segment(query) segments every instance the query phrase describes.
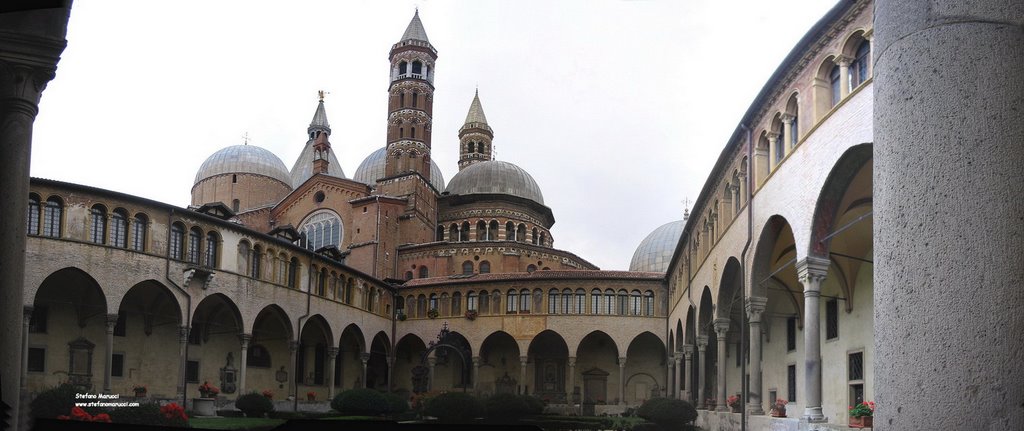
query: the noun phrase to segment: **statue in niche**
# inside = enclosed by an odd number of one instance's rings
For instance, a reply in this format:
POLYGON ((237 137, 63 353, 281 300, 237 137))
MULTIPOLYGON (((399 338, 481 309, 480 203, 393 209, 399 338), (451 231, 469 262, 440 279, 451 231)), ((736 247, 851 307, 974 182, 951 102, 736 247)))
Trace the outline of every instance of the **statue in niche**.
POLYGON ((220 387, 223 393, 228 394, 236 393, 237 388, 236 379, 237 371, 233 364, 233 352, 228 352, 226 359, 226 366, 220 369, 220 387))

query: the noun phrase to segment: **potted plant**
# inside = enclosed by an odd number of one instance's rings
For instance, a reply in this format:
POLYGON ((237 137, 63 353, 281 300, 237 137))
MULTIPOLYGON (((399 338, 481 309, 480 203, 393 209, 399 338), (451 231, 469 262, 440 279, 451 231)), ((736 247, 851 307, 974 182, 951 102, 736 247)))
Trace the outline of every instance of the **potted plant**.
POLYGON ((849 425, 852 428, 869 428, 873 427, 873 413, 875 409, 875 403, 871 401, 864 401, 849 409, 849 416, 850 414, 849 425))
POLYGON ((203 381, 205 382, 201 385, 200 385, 198 389, 201 395, 201 398, 215 398, 219 393, 219 388, 212 385, 207 381, 203 381))
POLYGON ((147 392, 147 387, 144 385, 134 385, 133 389, 135 396, 140 398, 146 396, 148 391, 147 392))
POLYGON ((479 314, 477 310, 467 310, 465 313, 465 317, 469 320, 471 321, 478 317, 479 314))
POLYGON ((219 393, 219 389, 206 381, 201 385, 199 386, 198 391, 200 392, 201 398, 193 398, 193 409, 196 416, 215 416, 216 412, 215 403, 216 397, 219 393))
POLYGON ((740 395, 730 395, 726 401, 727 406, 731 409, 732 412, 736 413, 740 413, 740 395))
POLYGON ((397 321, 404 321, 407 319, 407 315, 404 312, 400 311, 396 314, 397 321))
POLYGON ((317 396, 316 392, 312 391, 310 391, 306 394, 308 402, 309 401, 315 401, 317 396))
POLYGON ((427 313, 427 317, 431 319, 436 319, 439 315, 439 311, 435 308, 431 308, 427 313))
POLYGON ((273 398, 273 392, 269 390, 263 390, 261 394, 268 399, 272 400, 273 398))
POLYGON ((770 413, 771 417, 786 417, 786 406, 789 402, 780 398, 781 399, 776 399, 771 408, 770 413))

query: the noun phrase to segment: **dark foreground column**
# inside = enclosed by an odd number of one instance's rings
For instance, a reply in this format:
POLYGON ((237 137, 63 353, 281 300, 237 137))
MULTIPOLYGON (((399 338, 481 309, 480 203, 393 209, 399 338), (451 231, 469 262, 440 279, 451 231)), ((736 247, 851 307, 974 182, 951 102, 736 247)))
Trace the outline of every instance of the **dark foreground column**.
POLYGON ((880 0, 875 4, 874 129, 875 394, 878 407, 874 423, 877 430, 1024 430, 1024 219, 1024 2, 1017 0, 934 0, 927 2, 880 0))

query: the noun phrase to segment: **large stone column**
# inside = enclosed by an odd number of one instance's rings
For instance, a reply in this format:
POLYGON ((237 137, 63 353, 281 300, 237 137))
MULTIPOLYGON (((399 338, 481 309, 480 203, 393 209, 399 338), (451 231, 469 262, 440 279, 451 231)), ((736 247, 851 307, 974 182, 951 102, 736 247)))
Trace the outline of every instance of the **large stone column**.
POLYGON ((111 393, 111 385, 112 363, 114 335, 113 337, 114 329, 118 320, 118 314, 106 314, 106 331, 105 354, 104 374, 103 379, 103 389, 104 393, 111 393))
POLYGON ((434 357, 432 352, 431 355, 427 359, 429 371, 428 378, 428 390, 433 390, 435 372, 435 368, 437 360, 435 356, 434 357))
POLYGON ((704 335, 697 336, 696 345, 698 357, 698 373, 697 404, 698 408, 706 408, 706 395, 705 391, 706 386, 706 358, 707 360, 706 350, 708 342, 708 336, 704 335))
POLYGON ((291 378, 291 383, 289 392, 289 396, 295 397, 297 400, 298 386, 302 376, 298 375, 297 370, 297 353, 300 346, 300 342, 292 340, 294 341, 289 341, 289 353, 290 351, 289 367, 291 378))
POLYGON ((24 390, 27 386, 28 360, 28 354, 30 342, 29 338, 29 334, 31 318, 34 308, 31 306, 25 306, 23 310, 22 343, 22 363, 20 383, 20 387, 24 390))
POLYGON ((687 344, 683 346, 684 364, 683 382, 684 384, 684 396, 685 400, 689 401, 695 406, 698 404, 694 402, 694 393, 692 373, 693 361, 693 357, 695 346, 687 344))
POLYGON ((674 356, 673 375, 673 383, 672 381, 673 388, 672 397, 679 399, 684 399, 683 382, 683 378, 682 357, 677 355, 674 356))
POLYGON ((238 372, 238 389, 237 393, 241 395, 246 393, 246 381, 247 359, 247 354, 252 335, 243 333, 239 335, 239 338, 241 351, 240 354, 240 364, 238 372))
POLYGON ((888 430, 951 429, 992 430, 1024 430, 1024 317, 1020 314, 1024 306, 1024 183, 1021 176, 1024 163, 1024 4, 1018 0, 933 0, 929 2, 878 0, 875 5, 874 148, 874 365, 876 424, 888 430))
POLYGON ((625 405, 625 386, 626 381, 625 370, 627 357, 619 357, 619 392, 618 390, 619 405, 625 405))
POLYGON ((178 382, 176 388, 176 392, 177 398, 185 399, 186 389, 187 357, 187 345, 190 328, 187 326, 179 326, 179 371, 178 382))
POLYGON ((567 402, 571 407, 573 404, 572 396, 575 385, 576 372, 575 374, 576 357, 570 356, 567 361, 568 369, 568 375, 567 384, 568 384, 566 392, 567 398, 567 402))
POLYGON ((717 345, 717 367, 716 402, 716 411, 728 412, 730 409, 726 403, 726 369, 727 363, 726 359, 727 349, 727 336, 730 324, 729 318, 716 318, 713 324, 716 335, 717 345))
POLYGON ((776 142, 781 138, 781 134, 777 132, 768 132, 766 136, 768 140, 769 160, 768 166, 769 168, 767 173, 775 169, 773 168, 778 162, 781 156, 778 155, 776 142))
POLYGON ((473 356, 472 359, 473 368, 472 381, 472 386, 475 391, 479 389, 479 373, 482 362, 481 358, 478 356, 473 356))
POLYGON ((821 284, 824 280, 830 263, 829 260, 812 257, 808 257, 797 263, 797 269, 798 277, 804 289, 804 363, 805 409, 802 418, 810 422, 823 422, 827 420, 824 416, 821 408, 822 400, 822 382, 820 324, 820 298, 821 284))
POLYGON ((66 44, 65 36, 70 9, 58 8, 7 12, 0 15, 0 245, 0 313, 0 328, 6 328, 9 332, 0 338, 0 399, 11 407, 9 422, 13 431, 19 429, 20 407, 20 375, 23 369, 22 332, 15 329, 22 325, 24 300, 23 296, 25 260, 27 202, 32 129, 42 92, 48 82, 54 78, 56 65, 66 44))
POLYGON ((339 347, 329 347, 327 350, 327 384, 328 388, 327 395, 328 402, 334 398, 335 384, 334 385, 335 377, 335 371, 336 363, 339 351, 339 347))
POLYGON ((519 393, 522 394, 526 394, 527 367, 528 361, 528 356, 520 356, 520 370, 519 393))
POLYGON ((793 114, 785 113, 780 116, 780 118, 783 124, 783 133, 780 139, 783 139, 782 146, 785 150, 785 152, 790 152, 787 150, 793 147, 793 132, 794 134, 793 125, 796 118, 793 114))
POLYGON ((848 97, 850 90, 849 67, 853 59, 847 56, 840 55, 835 58, 834 61, 839 67, 840 71, 840 98, 842 99, 848 97))
MULTIPOLYGON (((361 388, 367 388, 368 362, 370 358, 370 353, 362 353, 360 356, 361 363, 362 379, 361 388)), ((433 374, 430 379, 433 380, 433 374)))
POLYGON ((764 415, 762 404, 761 360, 761 342, 762 336, 761 323, 762 315, 767 305, 767 297, 748 297, 746 303, 746 310, 748 318, 750 335, 749 350, 749 382, 747 408, 747 413, 751 415, 764 415))
POLYGON ((665 395, 666 397, 675 398, 677 393, 675 386, 676 376, 675 372, 680 359, 673 355, 669 355, 666 361, 666 380, 665 395))
POLYGON ((390 355, 386 358, 388 370, 387 368, 387 384, 388 392, 394 392, 393 380, 394 366, 395 360, 395 356, 390 355))

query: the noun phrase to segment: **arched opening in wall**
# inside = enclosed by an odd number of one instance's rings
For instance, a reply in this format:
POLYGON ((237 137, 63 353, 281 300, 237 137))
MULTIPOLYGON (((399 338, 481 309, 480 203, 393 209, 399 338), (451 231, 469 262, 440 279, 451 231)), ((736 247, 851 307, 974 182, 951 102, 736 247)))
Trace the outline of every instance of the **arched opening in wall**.
POLYGON ((399 63, 399 73, 400 75, 404 75, 408 73, 408 63, 405 61, 403 61, 399 63))
MULTIPOLYGON (((584 404, 593 404, 597 405, 614 404, 619 393, 619 350, 617 344, 609 335, 602 331, 598 330, 588 333, 580 342, 575 353, 576 361, 574 385, 580 389, 581 399, 584 404)), ((575 386, 572 390, 576 390, 575 386)))
POLYGON ((455 223, 452 223, 449 228, 449 241, 451 242, 455 242, 459 241, 459 225, 455 223))
POLYGON ((481 220, 477 222, 476 229, 476 240, 481 241, 489 240, 488 235, 486 221, 481 220))
POLYGON ((412 280, 413 278, 413 272, 411 271, 406 271, 404 276, 404 280, 407 281, 412 280))
POLYGON ((196 373, 187 372, 186 380, 190 383, 200 383, 207 382, 220 388, 222 395, 237 396, 239 388, 236 374, 220 372, 220 367, 237 369, 239 362, 239 335, 243 333, 242 318, 237 306, 227 295, 216 293, 203 298, 197 306, 191 319, 191 327, 189 338, 190 361, 195 361, 194 366, 186 363, 186 370, 195 369, 196 373))
POLYGON ((540 243, 539 245, 543 246, 547 244, 546 236, 544 232, 541 232, 540 235, 540 240, 539 238, 540 243))
MULTIPOLYGON (((417 107, 418 103, 418 96, 419 96, 417 92, 413 92, 412 95, 412 106, 413 108, 417 107)), ((414 72, 415 74, 416 67, 416 63, 414 63, 414 72)))
POLYGON ((532 230, 532 234, 531 238, 532 244, 537 245, 538 243, 538 232, 537 228, 533 228, 532 230))
POLYGON ((621 289, 617 291, 616 303, 617 301, 616 308, 619 315, 628 315, 630 312, 629 294, 625 289, 621 289))
POLYGON ((105 294, 94 278, 78 268, 69 267, 54 272, 43 281, 34 297, 27 342, 29 349, 27 386, 42 389, 52 387, 64 380, 84 390, 103 387, 104 380, 105 359, 103 354, 106 337, 106 321, 108 314, 105 294), (91 344, 96 347, 91 350, 73 348, 78 345, 87 346, 91 344), (67 369, 68 375, 64 378, 53 372, 67 369))
POLYGON ((265 307, 256 315, 251 332, 250 347, 247 353, 247 389, 254 389, 269 390, 274 394, 275 398, 282 399, 288 395, 290 386, 287 382, 277 382, 277 371, 288 371, 290 356, 289 344, 293 339, 293 331, 290 318, 280 306, 271 304, 265 307))
POLYGON ((526 228, 525 224, 519 224, 519 225, 516 232, 516 237, 517 241, 520 241, 525 242, 527 239, 526 228))
POLYGON ((342 390, 366 387, 364 383, 363 361, 368 359, 368 353, 365 347, 365 340, 362 330, 353 322, 346 326, 341 335, 338 344, 339 350, 335 361, 334 384, 342 390))
POLYGON ((451 316, 450 304, 451 306, 450 298, 447 292, 442 292, 439 297, 437 307, 440 316, 451 316))
POLYGON ((418 61, 413 61, 412 64, 412 73, 418 75, 422 73, 422 66, 423 66, 422 62, 418 61))
POLYGON ((784 125, 780 114, 774 117, 771 123, 771 131, 769 137, 769 142, 773 141, 770 137, 775 136, 773 147, 772 145, 772 162, 773 166, 777 166, 785 157, 786 153, 786 148, 784 132, 784 125))
POLYGON ((59 196, 50 196, 47 200, 43 209, 42 227, 41 234, 42 236, 59 238, 62 237, 64 217, 63 216, 64 202, 59 196))
POLYGON ((467 260, 463 262, 462 267, 462 274, 465 275, 470 275, 474 273, 474 266, 472 261, 467 260))
POLYGON ((815 121, 819 121, 838 103, 840 94, 839 72, 839 68, 835 61, 835 56, 830 55, 823 60, 818 66, 813 82, 814 116, 815 121))
MULTIPOLYGON (((110 235, 109 244, 115 247, 122 248, 127 248, 128 230, 128 212, 123 208, 116 208, 111 214, 110 235)), ((38 218, 36 221, 38 225, 38 218)), ((38 217, 38 211, 36 215, 38 217)))
POLYGON ((416 307, 416 316, 419 318, 423 318, 427 317, 427 298, 425 294, 421 294, 417 296, 416 307))
POLYGON ((433 311, 440 313, 439 304, 439 299, 437 293, 431 293, 428 297, 428 312, 433 311))
POLYGON ((505 224, 506 240, 515 241, 517 237, 516 238, 515 226, 513 222, 510 221, 505 224))
POLYGON ((396 352, 393 370, 394 376, 392 383, 397 393, 414 393, 413 378, 413 368, 420 365, 423 353, 426 349, 425 343, 416 334, 406 334, 397 343, 395 349, 396 352))
POLYGON ((499 290, 495 290, 491 292, 491 310, 492 314, 497 315, 501 314, 503 310, 502 307, 502 292, 499 290))
POLYGON ((850 64, 848 70, 848 75, 849 87, 846 91, 851 92, 867 80, 870 76, 870 42, 864 38, 865 30, 857 30, 847 38, 842 48, 842 55, 850 60, 850 64))
POLYGON ((771 162, 769 158, 770 156, 770 144, 767 137, 768 131, 762 131, 757 139, 757 144, 755 147, 755 180, 754 184, 758 187, 764 183, 770 171, 771 162))
POLYGON ((487 240, 498 240, 499 225, 496 220, 492 220, 489 224, 487 232, 487 240))
POLYGON ((106 244, 107 222, 107 210, 105 206, 100 204, 96 204, 91 207, 90 212, 90 241, 97 244, 106 244))
MULTIPOLYGON (((699 399, 697 394, 699 382, 699 372, 701 358, 696 347, 697 339, 696 310, 692 305, 687 307, 685 322, 683 344, 688 347, 691 353, 691 361, 688 368, 683 363, 684 369, 683 373, 684 378, 680 383, 685 392, 689 386, 688 392, 685 393, 686 398, 693 401, 694 406, 699 405, 699 399)), ((688 348, 684 346, 684 352, 688 348)))
POLYGON ((698 369, 698 380, 694 386, 698 392, 698 401, 700 406, 706 406, 706 400, 714 396, 714 390, 717 379, 717 352, 716 345, 717 341, 712 324, 714 317, 714 306, 710 287, 705 286, 702 291, 697 316, 697 344, 698 350, 703 350, 703 354, 698 354, 704 365, 698 369))
POLYGON ((537 270, 537 269, 536 265, 531 264, 527 266, 526 270, 528 273, 532 273, 537 270))
POLYGON ((789 148, 795 147, 799 141, 800 133, 800 116, 798 98, 798 94, 794 93, 788 98, 785 111, 787 115, 791 117, 789 140, 786 144, 789 148))
POLYGON ((217 268, 219 260, 220 236, 216 231, 209 231, 206 236, 206 241, 204 266, 210 268, 217 268))
POLYGON ((479 298, 477 292, 473 291, 467 292, 467 296, 466 311, 477 311, 479 315, 480 306, 479 303, 479 298))
POLYGON ((374 336, 369 353, 367 362, 366 381, 366 388, 375 389, 381 391, 387 391, 389 378, 387 361, 390 351, 390 342, 388 337, 382 330, 374 336))
POLYGON ((405 302, 405 308, 404 312, 408 318, 412 318, 417 317, 417 304, 416 297, 412 295, 407 295, 405 302))
POLYGON ((532 382, 533 388, 528 385, 524 392, 538 397, 551 403, 560 404, 566 403, 566 366, 568 355, 568 347, 560 334, 551 330, 545 330, 536 335, 531 342, 528 349, 529 361, 534 364, 532 380, 527 376, 528 382, 532 382))
POLYGON ((473 353, 470 344, 462 334, 452 330, 445 339, 445 344, 449 344, 462 353, 461 355, 450 348, 442 347, 435 349, 431 354, 436 358, 435 373, 435 381, 430 390, 442 390, 458 388, 472 388, 472 376, 471 369, 473 353))
POLYGON ((300 246, 313 251, 332 246, 340 248, 344 237, 344 227, 340 217, 334 211, 327 209, 322 209, 314 212, 307 216, 305 220, 300 224, 299 231, 303 234, 300 240, 300 246))
POLYGON ((639 405, 651 398, 666 396, 665 367, 666 350, 664 342, 655 335, 646 331, 634 337, 627 350, 625 372, 626 376, 624 392, 625 400, 628 405, 639 405))
POLYGON ((171 226, 169 241, 169 251, 168 255, 171 259, 178 260, 184 260, 185 234, 185 226, 179 222, 174 222, 171 226))
POLYGON ((560 291, 555 288, 551 288, 548 293, 548 314, 558 314, 562 313, 562 301, 560 291))
POLYGON ((27 212, 27 229, 26 233, 29 235, 38 235, 39 231, 41 210, 41 199, 37 193, 29 193, 29 200, 27 212))
POLYGON ((155 393, 175 393, 178 382, 149 369, 148 364, 158 364, 166 358, 178 357, 179 353, 177 346, 179 328, 182 324, 182 310, 174 294, 164 285, 154 280, 147 280, 132 286, 124 296, 118 308, 119 319, 115 328, 115 359, 112 363, 112 390, 127 393, 132 391, 131 377, 135 379, 135 384, 144 384, 155 393), (136 370, 133 375, 129 375, 129 370, 136 370))
POLYGON ((429 276, 429 270, 427 266, 423 265, 421 265, 418 270, 419 276, 419 278, 428 278, 429 276))
POLYGON ((435 241, 444 241, 444 238, 445 230, 443 225, 438 225, 437 227, 435 241))
POLYGON ((462 294, 459 292, 453 292, 451 298, 451 306, 450 304, 451 316, 457 317, 462 316, 462 294))
POLYGON ((469 222, 463 222, 461 226, 460 232, 460 236, 459 240, 462 241, 469 241, 470 235, 470 226, 469 222))
POLYGON ((470 153, 474 153, 475 151, 475 142, 472 142, 472 141, 468 143, 468 147, 467 152, 470 153))
POLYGON ((144 213, 137 213, 133 219, 131 230, 132 229, 131 248, 136 251, 145 251, 147 242, 148 218, 144 213))
POLYGON ((490 273, 491 271, 491 266, 490 262, 485 260, 480 263, 479 273, 483 274, 490 273))
POLYGON ((346 283, 345 289, 344 302, 351 305, 354 297, 356 287, 355 286, 355 279, 349 278, 346 283))
POLYGON ((486 337, 481 344, 480 353, 481 366, 479 370, 477 389, 483 393, 492 393, 496 394, 505 393, 513 394, 518 393, 523 373, 521 370, 527 365, 520 362, 521 353, 517 342, 512 336, 503 331, 495 331, 486 337))
POLYGON ((484 315, 491 314, 490 299, 490 294, 487 290, 482 290, 479 294, 479 314, 484 315))
POLYGON ((296 366, 295 375, 300 384, 298 393, 316 392, 319 397, 326 397, 326 385, 329 383, 326 378, 328 367, 328 348, 333 347, 333 338, 330 327, 325 318, 318 314, 305 321, 299 337, 299 345, 296 354, 296 366))

